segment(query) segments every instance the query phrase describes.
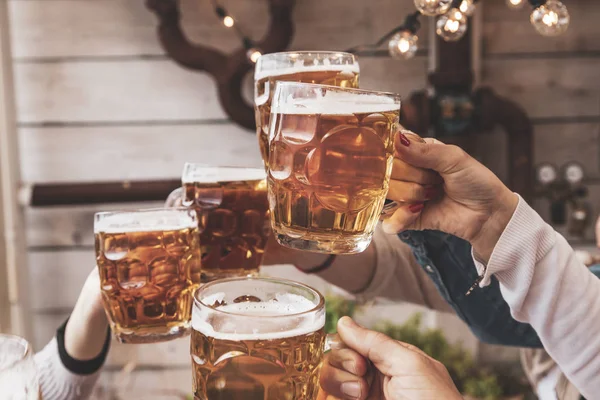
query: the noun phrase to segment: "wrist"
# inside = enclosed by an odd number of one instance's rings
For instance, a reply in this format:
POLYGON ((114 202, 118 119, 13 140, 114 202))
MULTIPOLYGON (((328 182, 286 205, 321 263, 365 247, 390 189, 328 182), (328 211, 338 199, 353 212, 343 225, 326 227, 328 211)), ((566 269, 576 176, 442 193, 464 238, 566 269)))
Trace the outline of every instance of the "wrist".
POLYGON ((511 219, 517 207, 519 199, 517 195, 506 189, 501 196, 498 196, 498 200, 492 210, 492 212, 482 225, 477 235, 470 241, 474 252, 477 258, 487 264, 495 247, 500 238, 511 219))

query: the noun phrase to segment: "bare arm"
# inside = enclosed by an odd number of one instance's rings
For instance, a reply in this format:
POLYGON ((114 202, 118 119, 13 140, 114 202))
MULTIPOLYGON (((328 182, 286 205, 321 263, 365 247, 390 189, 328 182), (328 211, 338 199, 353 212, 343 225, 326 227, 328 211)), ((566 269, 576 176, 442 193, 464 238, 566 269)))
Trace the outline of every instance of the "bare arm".
MULTIPOLYGON (((375 232, 372 244, 361 254, 337 256, 332 265, 318 275, 329 282, 349 292, 360 295, 364 298, 384 297, 396 301, 403 301, 426 306, 438 311, 450 312, 451 308, 439 294, 433 283, 417 263, 409 247, 405 244, 395 235, 386 235, 379 226, 375 232)), ((306 252, 289 249, 272 242, 265 253, 263 265, 292 264, 303 270, 309 270, 324 263, 328 259, 327 255, 306 252)))

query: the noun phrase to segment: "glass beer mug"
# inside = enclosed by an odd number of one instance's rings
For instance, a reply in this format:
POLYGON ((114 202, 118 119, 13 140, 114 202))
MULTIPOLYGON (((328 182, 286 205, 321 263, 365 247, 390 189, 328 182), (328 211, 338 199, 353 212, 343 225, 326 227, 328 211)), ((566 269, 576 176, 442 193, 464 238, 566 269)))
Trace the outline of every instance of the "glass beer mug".
POLYGON ((118 340, 125 343, 148 343, 165 341, 189 334, 193 293, 200 283, 201 266, 198 227, 195 211, 175 208, 124 212, 96 213, 94 225, 96 261, 100 277, 103 302, 113 333, 118 340))
POLYGON ((195 293, 192 322, 191 353, 193 368, 193 392, 196 400, 315 400, 319 389, 319 374, 325 347, 335 343, 334 336, 325 336, 325 300, 319 292, 305 285, 287 280, 249 277, 218 280, 204 285, 195 293))
POLYGON ((220 278, 258 275, 259 269, 267 241, 271 233, 267 198, 266 175, 264 168, 244 167, 209 166, 203 164, 185 163, 182 179, 182 187, 172 192, 166 202, 166 207, 181 205, 195 210, 198 217, 202 258, 202 282, 208 282, 220 278))
POLYGON ((268 135, 271 107, 276 81, 284 81, 301 82, 323 84, 343 87, 358 88, 359 82, 359 65, 355 56, 349 53, 322 51, 301 51, 299 52, 283 52, 266 54, 259 58, 256 65, 254 78, 255 86, 255 111, 257 135, 261 152, 266 167, 268 160, 268 135))
POLYGON ((37 400, 41 398, 37 374, 31 346, 26 340, 17 336, 0 334, 0 397, 4 400, 37 400))
POLYGON ((278 242, 292 248, 334 254, 348 254, 360 252, 367 248, 383 210, 393 163, 393 140, 399 129, 400 97, 394 94, 304 83, 277 82, 272 107, 269 143, 268 189, 273 231, 278 242))

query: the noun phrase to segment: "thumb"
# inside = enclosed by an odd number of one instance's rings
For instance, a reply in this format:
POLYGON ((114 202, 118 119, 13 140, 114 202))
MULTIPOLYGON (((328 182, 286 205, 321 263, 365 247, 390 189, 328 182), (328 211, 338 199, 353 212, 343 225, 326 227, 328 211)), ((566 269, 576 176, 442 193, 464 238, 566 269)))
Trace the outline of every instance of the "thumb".
POLYGON ((380 372, 389 376, 400 375, 411 372, 413 373, 419 369, 418 365, 422 364, 424 354, 420 350, 413 346, 396 341, 381 333, 364 328, 355 323, 350 317, 343 317, 338 322, 338 332, 345 345, 357 352, 371 361, 380 372))
POLYGON ((433 170, 441 174, 450 173, 457 169, 460 169, 468 158, 464 156, 467 154, 459 147, 452 145, 447 145, 438 140, 430 138, 422 139, 417 135, 409 131, 402 131, 396 136, 395 147, 398 158, 415 167, 433 170))

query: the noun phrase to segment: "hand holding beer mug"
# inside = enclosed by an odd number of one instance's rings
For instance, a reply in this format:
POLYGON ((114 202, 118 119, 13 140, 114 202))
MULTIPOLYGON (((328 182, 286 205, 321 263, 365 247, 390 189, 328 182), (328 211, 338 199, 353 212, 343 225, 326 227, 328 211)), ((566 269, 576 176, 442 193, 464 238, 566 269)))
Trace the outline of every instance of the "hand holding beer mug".
POLYGON ((264 163, 268 165, 269 133, 269 124, 273 95, 275 91, 275 82, 280 81, 303 82, 354 88, 358 88, 359 80, 359 66, 356 57, 350 53, 319 51, 302 51, 300 52, 284 52, 267 54, 260 57, 257 62, 255 70, 255 109, 257 132, 260 148, 264 163))
POLYGON ((202 283, 225 277, 257 275, 262 260, 264 249, 270 233, 270 229, 266 182, 266 174, 263 168, 235 167, 214 167, 186 162, 182 179, 183 188, 182 205, 193 208, 197 213, 200 232, 200 241, 202 257, 202 283))
POLYGON ((0 334, 0 392, 2 400, 40 400, 39 384, 31 347, 27 341, 17 336, 0 334))
POLYGON ((103 213, 96 214, 94 223, 96 259, 99 272, 104 305, 113 333, 119 341, 127 343, 148 343, 169 340, 189 334, 193 291, 199 286, 201 269, 198 224, 195 211, 187 209, 158 209, 127 212, 103 213))
POLYGON ((393 139, 399 127, 400 98, 393 94, 302 83, 278 82, 272 105, 268 178, 269 199, 274 233, 279 243, 295 249, 337 254, 349 254, 363 251, 369 244, 382 211, 388 188, 393 162, 393 139))
POLYGON ((215 281, 204 285, 195 294, 192 322, 191 351, 193 370, 193 388, 195 400, 315 400, 319 389, 319 374, 326 338, 324 331, 325 317, 325 301, 321 294, 308 286, 290 281, 265 278, 234 278, 215 281))

